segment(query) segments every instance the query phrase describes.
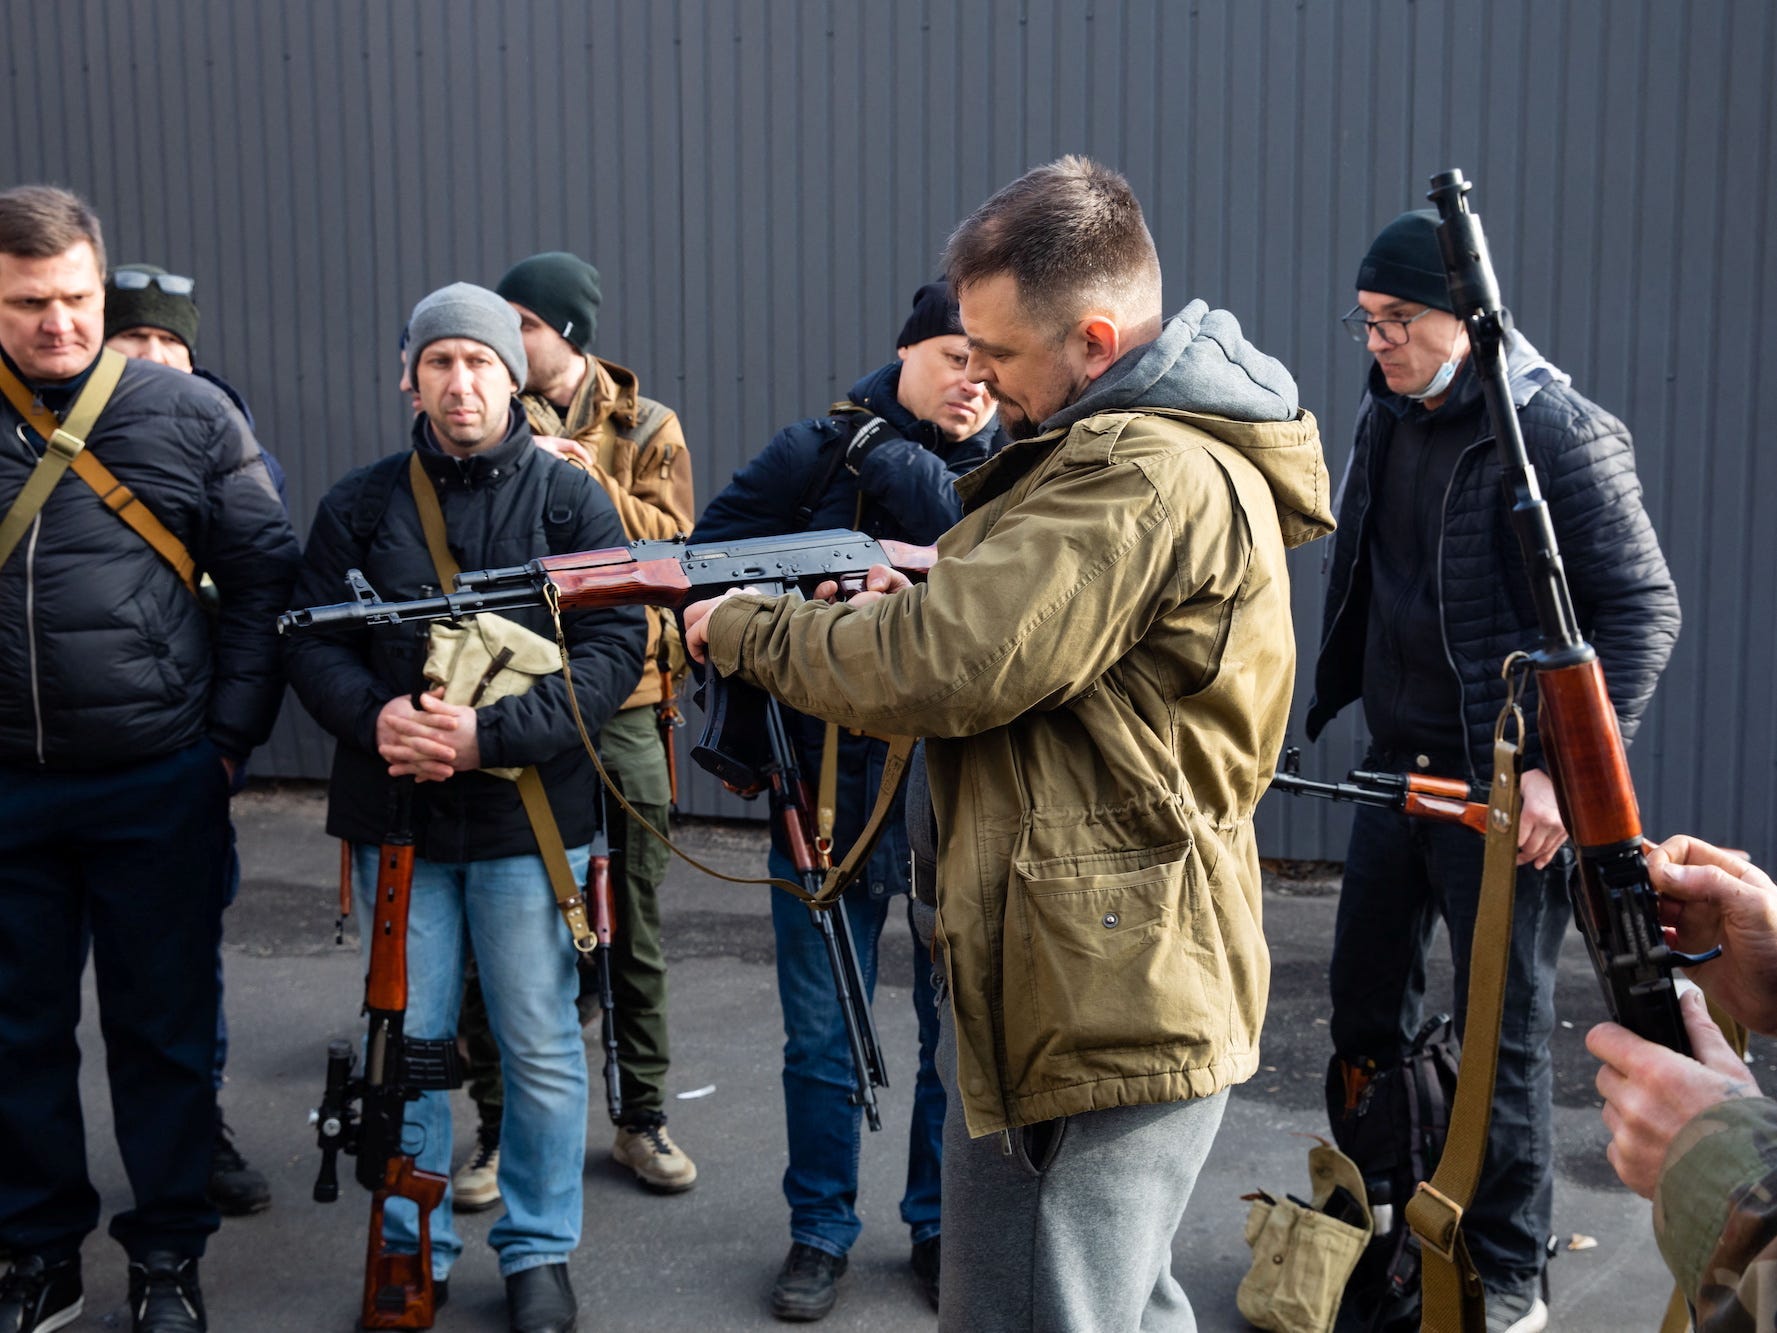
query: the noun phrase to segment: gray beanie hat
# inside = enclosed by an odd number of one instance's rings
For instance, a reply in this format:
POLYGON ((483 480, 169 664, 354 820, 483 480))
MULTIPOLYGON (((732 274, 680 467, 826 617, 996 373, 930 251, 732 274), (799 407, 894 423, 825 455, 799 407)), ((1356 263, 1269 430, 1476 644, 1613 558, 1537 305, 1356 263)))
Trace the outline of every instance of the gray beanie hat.
POLYGON ((421 299, 412 310, 408 326, 408 349, 411 365, 416 365, 423 350, 431 343, 446 338, 467 338, 489 347, 508 368, 521 392, 528 378, 528 363, 521 335, 519 317, 509 303, 493 292, 473 284, 458 282, 440 289, 421 299))

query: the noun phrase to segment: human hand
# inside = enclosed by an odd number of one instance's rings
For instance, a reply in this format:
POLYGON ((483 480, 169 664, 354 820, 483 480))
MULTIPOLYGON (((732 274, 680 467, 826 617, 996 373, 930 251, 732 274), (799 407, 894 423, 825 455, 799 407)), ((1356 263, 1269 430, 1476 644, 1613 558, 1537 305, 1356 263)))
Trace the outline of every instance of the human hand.
POLYGON ((533 442, 546 452, 586 471, 591 471, 594 461, 590 452, 578 441, 564 437, 533 435, 533 442))
POLYGON ((1606 1156, 1625 1184, 1636 1193, 1651 1200, 1673 1138, 1693 1117, 1728 1099, 1760 1096, 1756 1081, 1710 1017, 1701 991, 1687 988, 1679 1001, 1695 1059, 1646 1040, 1613 1023, 1600 1024, 1587 1033, 1586 1048, 1603 1063, 1594 1083, 1604 1100, 1603 1120, 1612 1137, 1606 1156))
POLYGON ((708 628, 707 622, 713 611, 722 601, 745 592, 745 588, 730 588, 719 597, 692 603, 683 609, 684 644, 687 655, 700 664, 707 662, 708 628))
MULTIPOLYGON (((881 600, 884 596, 912 587, 910 578, 900 571, 885 565, 872 565, 866 573, 862 589, 854 592, 846 599, 847 605, 860 609, 881 600)), ((843 588, 838 581, 826 580, 816 586, 814 599, 831 603, 838 599, 843 588)))
POLYGON ((1538 869, 1544 868, 1567 840, 1568 834, 1562 823, 1552 781, 1541 769, 1528 769, 1523 773, 1521 781, 1522 805, 1519 824, 1517 865, 1533 864, 1538 869))
POLYGON ((474 709, 445 703, 433 692, 422 696, 420 709, 415 709, 407 695, 390 700, 378 714, 376 733, 378 752, 389 764, 389 776, 412 776, 419 781, 443 781, 458 772, 481 767, 474 709))
POLYGON ((1720 944, 1722 956, 1686 971, 1724 1011, 1757 1032, 1777 1033, 1777 888, 1769 876, 1740 857, 1687 835, 1676 835, 1648 854, 1649 881, 1661 896, 1660 914, 1674 948, 1698 954, 1720 944))
POLYGON ((238 769, 235 761, 225 755, 219 755, 219 760, 224 770, 229 788, 232 792, 234 786, 238 769))

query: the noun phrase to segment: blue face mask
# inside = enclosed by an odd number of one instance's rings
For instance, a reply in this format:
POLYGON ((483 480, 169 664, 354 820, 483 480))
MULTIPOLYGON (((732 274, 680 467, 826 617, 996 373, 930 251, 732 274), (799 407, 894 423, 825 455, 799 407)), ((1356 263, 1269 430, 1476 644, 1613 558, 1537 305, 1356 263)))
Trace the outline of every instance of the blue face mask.
POLYGON ((1455 359, 1443 363, 1428 383, 1420 390, 1408 392, 1405 396, 1416 401, 1420 401, 1441 395, 1448 389, 1455 377, 1460 363, 1455 359))

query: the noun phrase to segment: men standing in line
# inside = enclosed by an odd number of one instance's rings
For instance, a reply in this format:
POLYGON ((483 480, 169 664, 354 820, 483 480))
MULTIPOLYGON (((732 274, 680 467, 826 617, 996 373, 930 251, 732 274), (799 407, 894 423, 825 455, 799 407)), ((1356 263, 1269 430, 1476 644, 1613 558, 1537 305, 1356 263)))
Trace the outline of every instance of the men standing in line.
POLYGON ((13 1257, 0 1286, 0 1329, 61 1328, 83 1308, 80 1245, 99 1220, 99 1197, 89 1182, 77 1074, 81 974, 91 944, 118 1143, 135 1200, 109 1227, 129 1256, 129 1300, 136 1333, 186 1333, 206 1327, 197 1264, 219 1219, 205 1192, 216 1132, 217 951, 228 864, 228 788, 252 748, 268 736, 283 689, 275 627, 299 559, 296 540, 248 424, 217 389, 189 375, 103 350, 105 257, 99 222, 86 204, 63 189, 30 185, 0 193, 0 382, 0 763, 0 1142, 13 1147, 0 1181, 0 1247, 13 1257), (211 577, 221 597, 212 619, 198 598, 198 574, 211 577))
MULTIPOLYGON (((581 747, 560 673, 478 709, 446 703, 433 692, 412 703, 426 650, 425 628, 402 627, 304 633, 288 645, 292 680, 305 706, 337 739, 327 830, 356 846, 354 882, 362 905, 375 883, 378 844, 385 838, 391 781, 412 777, 415 860, 407 946, 409 1036, 439 1039, 455 1036, 466 942, 474 949, 507 1092, 498 1187, 507 1209, 492 1229, 514 1333, 553 1333, 574 1327, 577 1309, 565 1266, 580 1237, 588 1076, 577 1011, 577 958, 516 783, 481 769, 536 768, 575 879, 583 879, 596 819, 595 774, 581 747)), ((416 305, 409 322, 411 375, 424 410, 413 422, 411 448, 347 475, 321 502, 304 558, 296 605, 337 600, 347 569, 356 567, 389 599, 411 598, 444 581, 427 541, 422 505, 436 504, 440 543, 463 569, 522 564, 543 554, 621 545, 624 534, 609 501, 592 479, 537 449, 516 397, 528 374, 518 317, 493 291, 460 283, 436 291, 416 305)), ((588 726, 599 726, 615 712, 641 675, 644 626, 639 610, 566 612, 562 617, 574 687, 588 726)), ((421 1169, 448 1171, 451 1143, 448 1093, 425 1092, 408 1115, 421 1169)), ((461 1249, 446 1197, 432 1219, 434 1279, 445 1279, 461 1249)), ((388 1211, 385 1234, 396 1250, 416 1245, 416 1218, 404 1203, 388 1211)), ((522 626, 553 638, 550 614, 539 608, 509 613, 522 626)))
MULTIPOLYGON (((599 272, 572 254, 550 251, 518 262, 502 277, 496 289, 517 311, 530 370, 521 402, 537 443, 591 473, 610 497, 629 541, 683 537, 692 525, 694 509, 690 454, 674 411, 640 394, 635 373, 591 353, 601 298, 599 272)), ((671 1194, 693 1188, 697 1167, 667 1133, 664 1100, 669 1057, 666 966, 661 944, 658 890, 671 856, 666 847, 611 803, 612 884, 616 917, 611 959, 622 1112, 610 1155, 649 1189, 671 1194)), ((657 607, 647 611, 649 629, 641 681, 597 737, 600 757, 619 791, 642 818, 664 833, 671 808, 671 784, 656 710, 672 704, 684 672, 683 652, 674 615, 657 607)), ((479 1066, 473 1092, 482 1116, 479 1152, 458 1175, 459 1206, 494 1187, 488 1156, 498 1162, 498 1063, 491 1074, 479 1066)), ((589 992, 582 997, 582 1017, 589 1017, 595 998, 589 992)))
MULTIPOLYGON (((708 505, 692 537, 697 541, 716 541, 833 528, 855 529, 883 538, 929 545, 962 516, 954 482, 987 459, 1001 439, 990 397, 966 372, 967 352, 950 289, 942 281, 921 286, 897 341, 897 359, 863 378, 829 414, 789 425, 708 505)), ((783 1076, 789 1161, 782 1184, 791 1210, 791 1247, 770 1296, 773 1313, 785 1320, 818 1320, 832 1309, 848 1252, 862 1227, 855 1210, 861 1110, 848 1103, 854 1083, 851 1056, 821 937, 801 903, 777 892, 772 899, 779 990, 786 1035, 783 1076)), ((938 1029, 929 970, 929 926, 915 958, 914 1003, 919 1020, 920 1052, 902 1217, 912 1231, 912 1270, 928 1298, 936 1305, 940 1263, 940 1168, 945 1102, 933 1065, 938 1029)), ((880 844, 844 899, 867 989, 874 992, 878 942, 892 899, 909 892, 904 797, 898 797, 880 844)), ((866 821, 881 781, 887 743, 865 735, 839 736, 833 860, 844 857, 866 821)), ((811 717, 797 717, 794 734, 801 770, 813 785, 821 771, 825 728, 811 717)), ((770 874, 795 881, 797 872, 774 822, 770 874)))
MULTIPOLYGON (((1371 741, 1365 768, 1483 779, 1491 772, 1492 731, 1507 688, 1499 672, 1506 654, 1536 643, 1536 615, 1499 480, 1497 452, 1463 325, 1452 309, 1430 209, 1398 216, 1376 237, 1357 272, 1357 305, 1343 321, 1374 357, 1342 496, 1307 733, 1312 740, 1342 707, 1361 698, 1371 741)), ((1554 1161, 1551 1054, 1557 957, 1571 913, 1565 889, 1572 856, 1533 723, 1525 735, 1522 819, 1507 994, 1486 1164, 1462 1229, 1483 1281, 1492 1333, 1538 1333, 1549 1319, 1539 1287, 1552 1212, 1554 1161)), ((1572 380, 1514 331, 1506 351, 1513 403, 1554 524, 1582 632, 1598 652, 1624 740, 1631 739, 1677 636, 1680 619, 1676 591, 1643 504, 1625 426, 1569 387, 1572 380)), ((1463 1022, 1484 843, 1466 829, 1364 807, 1355 814, 1335 930, 1331 968, 1333 1085, 1345 1090, 1345 1104, 1328 1107, 1337 1128, 1373 1074, 1399 1065, 1421 1021, 1426 953, 1440 915, 1450 932, 1458 1030, 1463 1022)), ((1393 1218, 1404 1227, 1403 1200, 1394 1200, 1393 1218)))
POLYGON ((945 984, 939 1063, 949 1095, 944 1141, 942 1330, 1194 1329, 1191 1305, 1171 1270, 1172 1240, 1234 1084, 1253 1074, 1268 981, 1252 815, 1284 739, 1294 661, 1285 548, 1329 531, 1319 439, 1285 368, 1247 343, 1232 315, 1195 302, 1163 321, 1159 261, 1134 194, 1119 173, 1071 156, 1032 171, 987 200, 951 237, 945 258, 967 341, 967 376, 994 394, 1014 442, 957 484, 965 517, 938 541, 939 558, 922 586, 872 570, 873 593, 839 607, 739 594, 686 609, 687 649, 802 708, 850 727, 924 736, 938 839, 938 955, 945 984))
MULTIPOLYGON (((108 274, 105 291, 105 345, 123 355, 149 360, 198 377, 218 387, 242 414, 251 430, 255 422, 243 398, 223 379, 194 365, 199 315, 192 278, 173 274, 158 266, 140 263, 119 265, 108 274)), ((267 1208, 271 1200, 269 1181, 240 1154, 219 1104, 208 1189, 211 1200, 225 1217, 248 1215, 267 1208)), ((219 1002, 214 1081, 219 1098, 223 1086, 228 1049, 226 1005, 219 1002)), ((240 888, 240 867, 231 820, 229 866, 223 908, 232 904, 240 888)), ((262 447, 261 456, 281 500, 285 494, 285 475, 274 455, 262 447)), ((239 792, 247 777, 244 765, 235 773, 232 792, 239 792)), ((223 961, 219 950, 217 960, 218 987, 222 986, 223 961)))

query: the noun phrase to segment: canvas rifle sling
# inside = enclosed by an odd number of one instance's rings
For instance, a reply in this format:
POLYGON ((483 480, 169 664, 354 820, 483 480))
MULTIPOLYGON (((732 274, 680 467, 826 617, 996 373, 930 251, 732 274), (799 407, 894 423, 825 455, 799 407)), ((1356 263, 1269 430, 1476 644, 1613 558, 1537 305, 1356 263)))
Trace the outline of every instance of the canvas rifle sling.
MULTIPOLYGON (((598 944, 588 918, 585 898, 568 862, 564 842, 535 764, 524 768, 515 782, 558 905, 577 950, 590 953, 598 944)), ((416 450, 410 457, 410 481, 424 536, 442 591, 452 590, 460 569, 447 544, 444 518, 436 492, 416 450)))
POLYGON ((1486 1333, 1485 1292, 1461 1229, 1463 1214, 1472 1202, 1481 1174, 1490 1123, 1511 939, 1516 878, 1517 834, 1521 805, 1520 752, 1523 724, 1514 665, 1522 665, 1522 654, 1513 654, 1504 665, 1509 694, 1495 727, 1493 765, 1481 890, 1471 948, 1467 1013, 1461 1067, 1445 1146, 1431 1181, 1421 1182, 1406 1210, 1407 1221, 1422 1243, 1422 1329, 1427 1333, 1486 1333))
POLYGON ((145 541, 176 572, 189 591, 197 595, 196 563, 182 543, 110 470, 85 448, 86 440, 116 388, 128 358, 104 348, 94 370, 63 421, 41 404, 4 363, 0 363, 0 391, 48 446, 0 524, 0 564, 4 564, 42 508, 57 483, 69 468, 100 497, 101 501, 145 541))

